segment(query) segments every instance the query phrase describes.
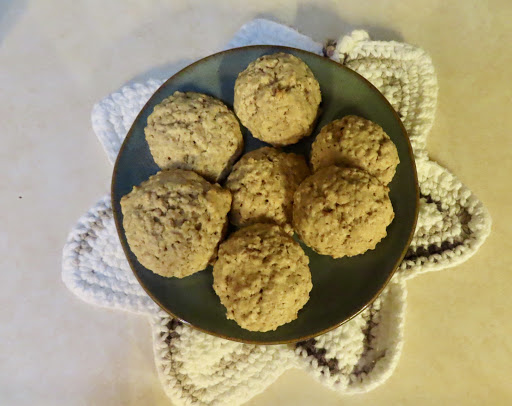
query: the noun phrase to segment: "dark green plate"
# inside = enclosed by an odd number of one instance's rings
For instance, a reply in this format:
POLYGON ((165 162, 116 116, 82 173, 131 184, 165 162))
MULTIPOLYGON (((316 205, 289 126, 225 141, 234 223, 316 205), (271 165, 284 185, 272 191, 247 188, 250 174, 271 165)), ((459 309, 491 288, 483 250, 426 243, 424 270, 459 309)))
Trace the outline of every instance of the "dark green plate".
MULTIPOLYGON (((205 332, 237 341, 266 344, 293 342, 316 336, 333 328, 355 316, 381 292, 404 256, 415 228, 418 205, 418 187, 415 166, 407 134, 397 114, 379 91, 362 77, 353 71, 326 58, 297 49, 273 46, 249 46, 214 54, 187 67, 166 81, 149 100, 135 120, 121 148, 114 169, 112 184, 112 203, 115 220, 121 243, 134 274, 148 294, 168 313, 205 332), (335 259, 317 254, 305 245, 302 246, 309 257, 313 283, 309 301, 299 313, 298 319, 280 327, 275 331, 262 333, 244 330, 233 321, 226 318, 225 311, 212 287, 213 280, 211 267, 183 279, 161 277, 148 270, 139 263, 127 244, 122 222, 120 198, 159 170, 151 156, 144 134, 148 116, 156 105, 176 91, 194 91, 208 94, 220 99, 229 106, 233 105, 234 84, 238 74, 252 61, 263 55, 282 51, 294 54, 308 64, 318 80, 322 91, 322 113, 312 137, 285 149, 307 154, 314 136, 324 124, 348 114, 356 114, 380 124, 396 145, 400 159, 396 174, 390 186, 390 196, 395 212, 395 219, 388 229, 388 235, 375 249, 362 255, 350 258, 335 259)), ((246 152, 265 145, 243 128, 246 152)))

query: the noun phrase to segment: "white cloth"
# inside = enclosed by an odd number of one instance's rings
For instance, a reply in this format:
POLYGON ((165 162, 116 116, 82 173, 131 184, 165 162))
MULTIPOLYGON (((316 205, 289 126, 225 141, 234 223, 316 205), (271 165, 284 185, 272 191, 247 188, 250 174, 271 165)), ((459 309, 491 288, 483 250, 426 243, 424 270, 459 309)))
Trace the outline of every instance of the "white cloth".
MULTIPOLYGON (((365 31, 355 31, 339 40, 333 58, 361 74, 379 88, 402 118, 414 148, 421 193, 420 212, 416 232, 406 258, 385 290, 373 304, 358 316, 331 332, 295 345, 260 346, 236 343, 207 335, 170 318, 145 293, 130 270, 117 237, 109 197, 105 196, 81 218, 71 233, 64 248, 62 278, 69 289, 82 299, 92 304, 148 314, 152 326, 156 366, 165 391, 176 405, 236 405, 244 402, 263 390, 287 369, 296 367, 305 369, 316 379, 340 393, 366 392, 380 384, 393 372, 401 353, 406 293, 406 280, 423 272, 450 267, 467 260, 479 247, 490 232, 491 218, 481 202, 447 170, 427 158, 426 139, 433 122, 437 97, 437 81, 431 60, 423 50, 402 43, 371 41, 365 31)), ((161 82, 152 80, 124 87, 95 105, 92 114, 93 129, 103 145, 111 162, 115 159, 121 144, 136 115, 161 82)), ((287 45, 322 54, 322 45, 288 27, 259 18, 243 26, 227 47, 257 44, 287 45)))

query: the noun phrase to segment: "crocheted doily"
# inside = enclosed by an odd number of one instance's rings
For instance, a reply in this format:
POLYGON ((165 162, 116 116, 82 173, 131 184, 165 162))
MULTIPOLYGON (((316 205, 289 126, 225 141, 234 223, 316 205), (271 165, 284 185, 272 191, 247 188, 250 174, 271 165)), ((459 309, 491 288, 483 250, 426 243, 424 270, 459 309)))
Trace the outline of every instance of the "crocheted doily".
MULTIPOLYGON (((406 293, 406 280, 423 272, 442 269, 459 264, 474 254, 490 232, 491 218, 481 202, 453 175, 436 163, 429 160, 426 149, 426 139, 433 122, 437 96, 437 82, 432 62, 423 50, 403 43, 372 41, 365 31, 356 31, 322 51, 322 45, 288 27, 265 20, 255 20, 241 28, 228 47, 256 44, 288 45, 327 55, 356 71, 373 83, 387 98, 399 114, 408 132, 415 155, 421 194, 418 224, 413 240, 404 260, 383 293, 358 316, 336 329, 318 337, 292 345, 267 346, 243 344, 225 340, 202 333, 170 317, 151 300, 137 282, 129 267, 117 237, 109 197, 104 197, 81 218, 71 233, 64 248, 62 277, 68 288, 83 300, 93 304, 148 314, 152 326, 155 362, 164 389, 175 404, 220 405, 236 405, 244 402, 263 390, 289 368, 302 368, 330 388, 341 393, 366 392, 380 384, 393 372, 401 353, 406 293)), ((136 115, 162 82, 152 80, 124 87, 94 106, 92 120, 94 130, 104 146, 109 158, 113 163, 122 142, 136 115)))

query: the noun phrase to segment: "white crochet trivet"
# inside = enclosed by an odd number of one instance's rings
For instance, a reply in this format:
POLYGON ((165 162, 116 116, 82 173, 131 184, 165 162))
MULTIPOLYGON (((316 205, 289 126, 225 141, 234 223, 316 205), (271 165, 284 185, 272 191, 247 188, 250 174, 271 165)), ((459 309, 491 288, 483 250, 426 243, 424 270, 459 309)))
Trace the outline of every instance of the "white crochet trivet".
MULTIPOLYGON (((152 325, 155 361, 163 387, 174 404, 181 405, 235 405, 243 403, 266 388, 286 370, 295 367, 302 368, 330 388, 343 394, 369 391, 386 380, 392 373, 398 361, 402 345, 407 279, 427 271, 438 270, 459 264, 474 254, 490 232, 491 218, 481 202, 447 170, 427 158, 426 139, 433 122, 437 97, 437 82, 432 62, 423 50, 402 43, 371 41, 365 31, 355 31, 326 49, 329 55, 367 78, 386 96, 400 116, 408 132, 414 150, 421 193, 420 212, 415 236, 404 260, 384 292, 360 315, 331 332, 295 345, 260 346, 236 343, 207 335, 171 318, 148 297, 136 280, 127 263, 116 233, 109 196, 104 197, 81 219, 70 234, 63 253, 63 279, 68 288, 83 300, 93 304, 148 314, 152 325)), ((149 81, 124 87, 95 105, 92 114, 93 129, 104 146, 111 163, 115 159, 123 139, 137 114, 161 82, 149 81)), ((228 47, 256 44, 288 45, 322 54, 322 45, 288 27, 266 20, 254 20, 241 28, 228 47)))

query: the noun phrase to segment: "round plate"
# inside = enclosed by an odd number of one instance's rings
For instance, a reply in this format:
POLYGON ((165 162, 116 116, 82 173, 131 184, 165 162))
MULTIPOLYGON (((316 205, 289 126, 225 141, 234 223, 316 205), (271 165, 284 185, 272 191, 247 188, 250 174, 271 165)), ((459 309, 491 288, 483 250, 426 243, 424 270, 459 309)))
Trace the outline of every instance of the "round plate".
MULTIPOLYGON (((250 46, 217 53, 192 64, 170 78, 152 96, 136 118, 120 150, 114 169, 112 184, 112 203, 114 216, 121 243, 133 272, 146 292, 168 313, 205 332, 225 338, 243 342, 269 344, 300 341, 326 332, 355 316, 380 293, 405 255, 415 228, 418 206, 418 188, 416 170, 408 137, 399 117, 381 93, 365 79, 353 71, 324 57, 297 49, 273 46, 250 46), (321 127, 333 120, 353 113, 380 124, 396 145, 400 160, 395 176, 390 185, 390 196, 396 217, 388 229, 388 235, 374 249, 356 257, 336 259, 318 254, 302 243, 303 248, 310 259, 313 286, 308 303, 299 312, 297 319, 270 332, 253 332, 242 329, 234 321, 226 319, 226 311, 212 288, 213 279, 211 267, 183 279, 161 277, 142 266, 130 250, 122 224, 120 198, 159 170, 152 158, 144 134, 147 119, 156 105, 176 91, 193 91, 213 95, 232 108, 236 76, 258 57, 278 52, 287 52, 299 57, 310 67, 320 84, 322 95, 321 115, 312 136, 284 150, 308 154, 311 143, 321 127)), ((254 138, 242 127, 245 140, 245 152, 261 147, 264 143, 254 138)))

